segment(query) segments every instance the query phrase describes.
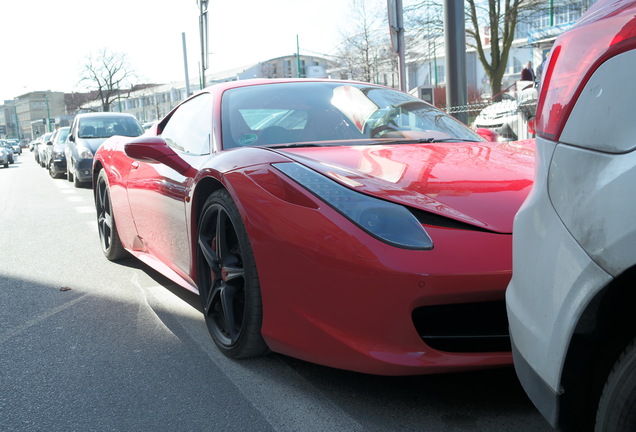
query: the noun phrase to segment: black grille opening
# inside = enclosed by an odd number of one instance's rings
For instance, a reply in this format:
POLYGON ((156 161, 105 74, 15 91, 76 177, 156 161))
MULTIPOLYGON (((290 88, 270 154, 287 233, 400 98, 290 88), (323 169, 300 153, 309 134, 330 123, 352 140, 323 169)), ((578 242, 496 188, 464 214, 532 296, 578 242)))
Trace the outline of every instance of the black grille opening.
POLYGON ((511 350, 505 300, 488 302, 427 306, 418 308, 413 311, 412 318, 419 335, 426 344, 435 350, 450 352, 507 352, 511 350))

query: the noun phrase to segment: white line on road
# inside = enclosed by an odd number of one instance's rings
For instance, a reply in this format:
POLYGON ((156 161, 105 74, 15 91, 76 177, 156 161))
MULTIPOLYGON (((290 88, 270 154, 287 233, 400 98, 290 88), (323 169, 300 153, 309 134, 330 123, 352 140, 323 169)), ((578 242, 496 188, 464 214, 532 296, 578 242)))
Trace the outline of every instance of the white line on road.
MULTIPOLYGON (((330 400, 318 389, 307 391, 313 385, 283 362, 274 357, 239 361, 230 360, 217 350, 208 333, 200 312, 173 294, 163 286, 158 285, 144 289, 159 301, 179 322, 197 344, 234 384, 245 398, 263 415, 276 431, 298 431, 309 432, 342 431, 361 432, 365 430, 361 424, 330 400)), ((142 288, 139 281, 132 281, 142 288)))
POLYGON ((38 316, 31 320, 19 326, 2 333, 0 333, 0 345, 29 328, 64 310, 74 305, 84 299, 88 294, 84 294, 80 296, 43 314, 38 316))

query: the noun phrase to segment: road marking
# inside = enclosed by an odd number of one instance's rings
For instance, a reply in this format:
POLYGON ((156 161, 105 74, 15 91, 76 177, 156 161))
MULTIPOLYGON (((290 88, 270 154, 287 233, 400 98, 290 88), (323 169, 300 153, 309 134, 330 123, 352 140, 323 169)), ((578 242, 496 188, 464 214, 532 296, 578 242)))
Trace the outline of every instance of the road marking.
MULTIPOLYGON (((144 289, 166 308, 180 324, 200 348, 224 373, 234 384, 246 400, 257 409, 276 431, 292 431, 315 432, 344 430, 354 432, 361 432, 366 430, 360 423, 334 403, 318 389, 308 391, 313 385, 282 361, 274 356, 235 361, 224 356, 215 346, 209 335, 201 312, 173 294, 163 286, 157 285, 144 289)), ((143 289, 137 280, 132 282, 143 289)))
POLYGON ((13 337, 33 326, 62 311, 74 305, 84 299, 89 294, 84 294, 72 300, 30 320, 23 324, 19 326, 0 334, 0 345, 1 345, 13 337))

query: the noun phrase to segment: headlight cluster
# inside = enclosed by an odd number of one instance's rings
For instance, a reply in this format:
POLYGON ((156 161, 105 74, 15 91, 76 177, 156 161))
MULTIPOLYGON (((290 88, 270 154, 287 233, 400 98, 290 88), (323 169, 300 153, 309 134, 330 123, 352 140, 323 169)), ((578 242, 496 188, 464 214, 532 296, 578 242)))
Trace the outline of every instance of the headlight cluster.
POLYGON ((82 158, 91 158, 93 157, 93 153, 92 152, 89 148, 83 147, 78 147, 77 149, 79 157, 82 158))
POLYGON ((278 163, 273 166, 281 171, 338 211, 366 232, 379 239, 394 246, 408 249, 429 250, 433 248, 432 240, 415 216, 403 206, 356 192, 304 166, 294 163, 278 163))

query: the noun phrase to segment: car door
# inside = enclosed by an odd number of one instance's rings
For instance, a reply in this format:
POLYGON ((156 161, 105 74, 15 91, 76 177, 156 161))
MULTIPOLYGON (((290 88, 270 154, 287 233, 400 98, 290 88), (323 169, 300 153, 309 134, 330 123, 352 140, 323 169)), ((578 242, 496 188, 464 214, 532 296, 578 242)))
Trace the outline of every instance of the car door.
MULTIPOLYGON (((193 184, 193 179, 180 174, 173 169, 163 164, 134 161, 127 182, 128 198, 139 236, 146 251, 188 280, 191 258, 191 245, 189 233, 189 224, 186 218, 186 202, 193 184)), ((204 93, 185 102, 174 112, 163 129, 161 135, 177 154, 194 166, 196 158, 210 153, 210 135, 212 127, 212 98, 210 94, 204 93)))

